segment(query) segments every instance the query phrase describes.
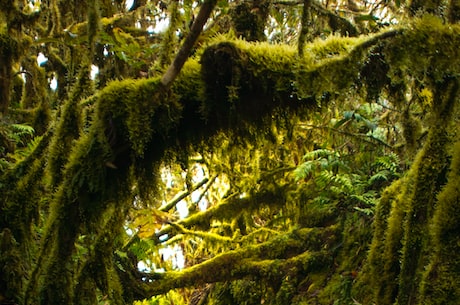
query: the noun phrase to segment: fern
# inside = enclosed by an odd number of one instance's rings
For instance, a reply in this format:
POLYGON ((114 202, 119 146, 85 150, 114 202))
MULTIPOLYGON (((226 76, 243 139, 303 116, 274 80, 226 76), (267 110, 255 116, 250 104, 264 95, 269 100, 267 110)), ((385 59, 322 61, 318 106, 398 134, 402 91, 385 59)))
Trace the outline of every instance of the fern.
POLYGON ((389 176, 390 172, 387 170, 382 170, 384 171, 380 171, 373 175, 369 178, 369 184, 372 185, 376 183, 384 181, 388 181, 389 180, 389 176))
POLYGON ((316 183, 319 188, 323 189, 327 187, 332 183, 334 182, 334 180, 335 176, 333 172, 328 170, 322 170, 318 175, 315 180, 316 183))
POLYGON ((343 163, 340 159, 340 155, 336 152, 331 150, 325 149, 318 149, 309 152, 305 154, 302 159, 306 162, 301 163, 294 171, 294 174, 297 180, 308 178, 318 171, 330 170, 333 169, 336 171, 339 167, 343 166, 343 163))
POLYGON ((137 242, 132 244, 130 248, 130 250, 136 257, 139 261, 149 258, 151 253, 156 249, 157 249, 157 247, 151 240, 145 239, 141 239, 137 242))
POLYGON ((314 150, 307 153, 303 156, 303 160, 316 160, 321 158, 325 158, 331 156, 331 155, 334 156, 338 157, 338 153, 334 151, 327 149, 316 149, 318 150, 314 150))
POLYGON ((314 173, 316 168, 315 162, 311 161, 308 161, 301 164, 294 170, 294 174, 297 180, 304 179, 314 173))
POLYGON ((10 124, 9 126, 10 130, 9 135, 12 141, 16 143, 18 145, 25 146, 30 138, 33 137, 35 130, 30 126, 23 124, 10 124))
POLYGON ((399 156, 394 153, 390 153, 390 154, 383 156, 378 157, 373 164, 377 171, 378 170, 383 170, 385 169, 390 171, 393 173, 398 173, 400 169, 400 161, 399 156))
POLYGON ((354 207, 354 209, 362 213, 363 213, 368 216, 372 216, 374 213, 374 209, 372 208, 366 208, 354 207))

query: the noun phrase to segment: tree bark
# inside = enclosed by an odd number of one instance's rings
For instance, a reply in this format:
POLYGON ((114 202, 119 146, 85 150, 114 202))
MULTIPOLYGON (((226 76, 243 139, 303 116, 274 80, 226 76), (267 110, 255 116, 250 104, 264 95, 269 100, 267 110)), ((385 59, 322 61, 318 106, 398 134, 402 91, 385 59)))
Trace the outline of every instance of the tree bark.
POLYGON ((184 42, 176 56, 173 62, 169 67, 163 76, 161 82, 164 87, 169 87, 176 78, 180 72, 185 62, 189 56, 193 47, 202 31, 204 26, 215 6, 218 0, 206 0, 202 5, 199 12, 192 25, 190 32, 187 36, 184 42))

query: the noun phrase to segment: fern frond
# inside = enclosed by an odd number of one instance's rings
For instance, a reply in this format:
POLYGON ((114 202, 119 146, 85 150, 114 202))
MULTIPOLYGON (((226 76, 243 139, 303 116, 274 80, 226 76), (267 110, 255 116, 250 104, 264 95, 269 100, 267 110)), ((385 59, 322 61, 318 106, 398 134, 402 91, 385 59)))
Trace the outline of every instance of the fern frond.
POLYGON ((316 184, 321 188, 324 188, 328 186, 335 181, 335 176, 333 172, 328 170, 322 170, 318 175, 315 180, 316 184))
POLYGON ((23 124, 11 124, 10 126, 13 132, 18 134, 22 134, 33 135, 35 131, 33 127, 23 124))
POLYGON ((368 216, 372 216, 374 213, 375 212, 374 209, 370 208, 366 208, 354 207, 354 209, 358 211, 363 213, 368 216))
POLYGON ((314 161, 308 161, 299 165, 294 171, 294 173, 296 180, 304 179, 314 173, 316 169, 316 165, 314 161))
POLYGON ((353 182, 351 179, 349 175, 336 175, 334 178, 334 182, 340 185, 342 189, 342 192, 350 193, 355 191, 354 190, 353 182))
POLYGON ((374 162, 374 166, 377 170, 381 170, 385 169, 389 170, 394 173, 398 172, 399 171, 400 159, 398 155, 392 152, 393 153, 391 153, 387 155, 378 157, 374 162))
POLYGON ((23 124, 10 124, 9 126, 10 128, 9 135, 12 141, 19 145, 27 145, 26 140, 31 138, 34 134, 35 130, 30 126, 23 124))
POLYGON ((316 160, 320 158, 325 158, 331 155, 336 155, 338 154, 334 151, 327 149, 316 149, 318 150, 314 150, 307 153, 303 156, 303 160, 307 161, 310 160, 316 160))
POLYGON ((378 172, 369 178, 369 184, 372 185, 375 183, 384 181, 388 181, 389 180, 388 176, 389 172, 388 170, 383 170, 378 172))

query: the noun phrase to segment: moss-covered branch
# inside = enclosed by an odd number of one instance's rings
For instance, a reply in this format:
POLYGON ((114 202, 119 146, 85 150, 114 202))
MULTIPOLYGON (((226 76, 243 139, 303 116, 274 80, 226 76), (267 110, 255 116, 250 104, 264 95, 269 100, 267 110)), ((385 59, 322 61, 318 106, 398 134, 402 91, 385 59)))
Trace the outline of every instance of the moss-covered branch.
POLYGON ((329 227, 327 228, 305 229, 295 230, 289 233, 277 237, 268 242, 227 252, 216 256, 202 263, 181 271, 173 271, 158 275, 159 279, 152 282, 146 292, 147 296, 162 294, 172 289, 184 287, 198 286, 207 283, 219 282, 243 278, 249 276, 254 276, 278 282, 285 275, 294 271, 307 273, 314 268, 320 268, 327 263, 331 263, 331 255, 326 252, 332 250, 336 241, 333 237, 337 228, 329 227))
MULTIPOLYGON (((258 209, 263 206, 281 206, 285 204, 286 200, 286 187, 271 191, 262 192, 243 198, 232 197, 219 204, 209 208, 205 211, 199 212, 188 217, 178 222, 178 225, 188 228, 192 227, 208 229, 212 221, 218 221, 235 219, 244 212, 246 213, 250 213, 258 209)), ((174 231, 174 226, 167 226, 155 235, 158 238, 166 234, 171 235, 174 231)))

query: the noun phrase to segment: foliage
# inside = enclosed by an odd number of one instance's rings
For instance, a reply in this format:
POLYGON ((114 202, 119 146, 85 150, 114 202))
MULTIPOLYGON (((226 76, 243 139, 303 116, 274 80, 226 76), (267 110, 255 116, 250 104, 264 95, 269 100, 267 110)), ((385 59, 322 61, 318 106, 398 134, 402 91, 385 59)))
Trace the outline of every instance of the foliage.
POLYGON ((15 124, 17 123, 8 124, 2 121, 0 125, 0 139, 1 143, 0 152, 0 172, 4 171, 16 162, 22 159, 21 156, 23 157, 27 155, 28 151, 32 151, 37 142, 36 139, 33 143, 29 143, 33 137, 35 132, 33 128, 25 124, 15 124))

